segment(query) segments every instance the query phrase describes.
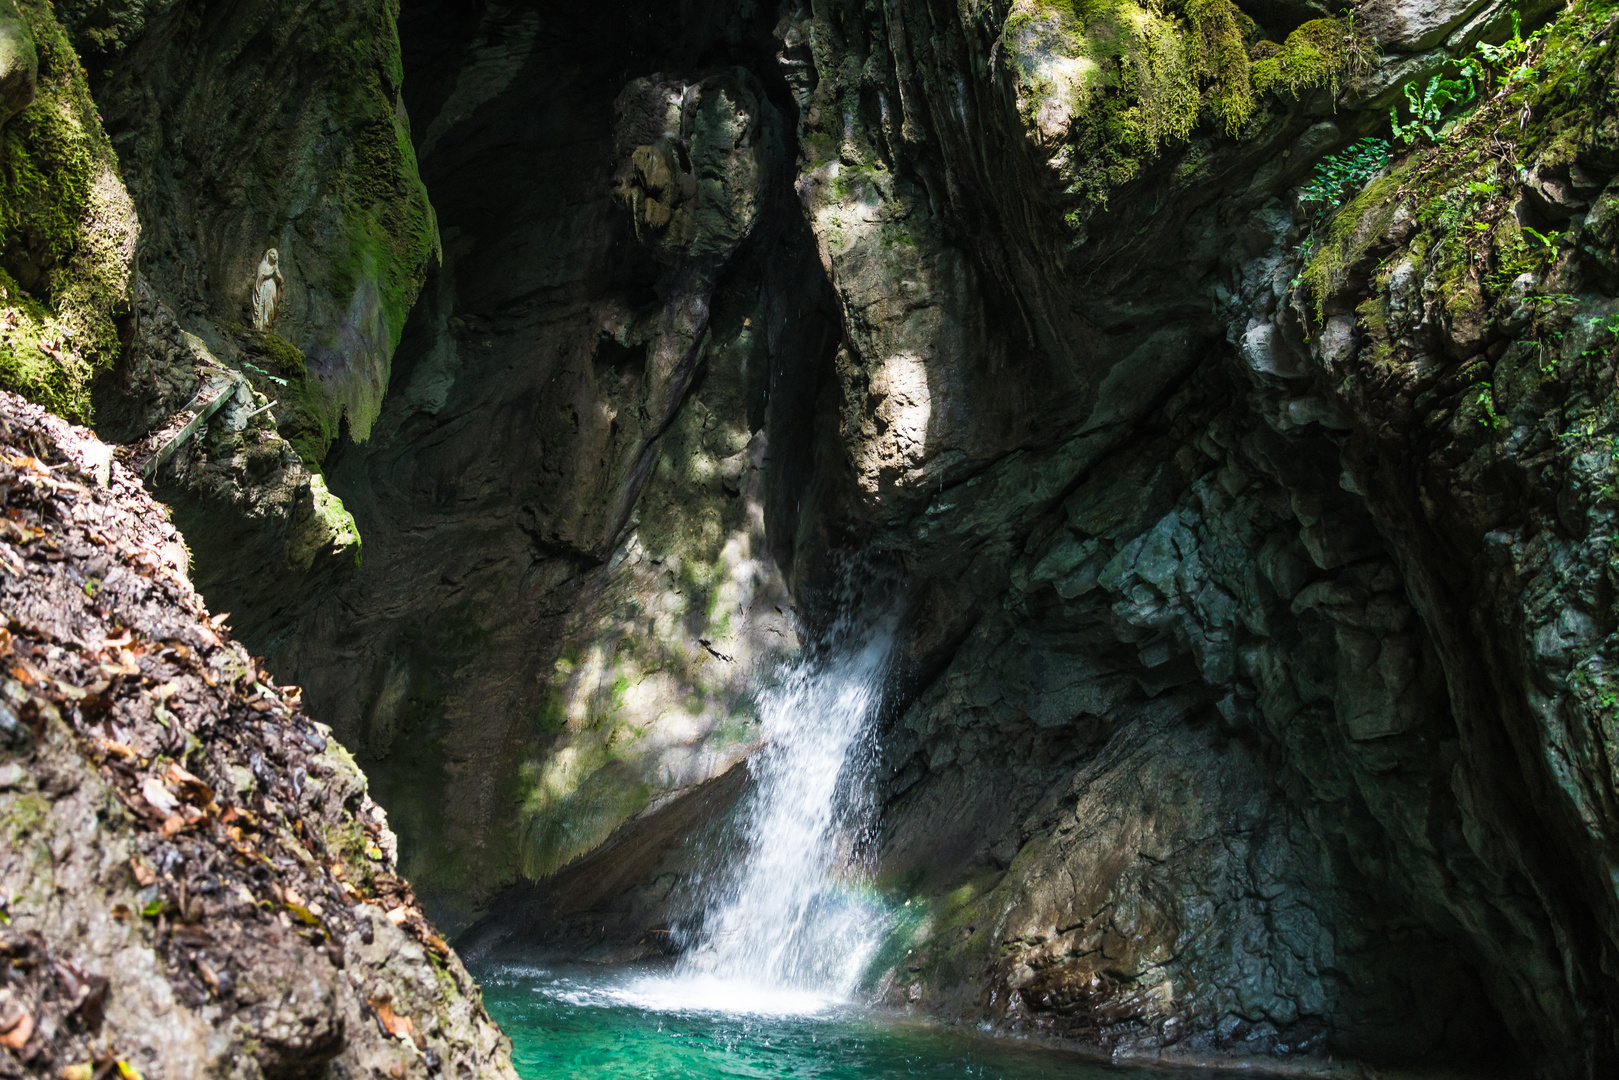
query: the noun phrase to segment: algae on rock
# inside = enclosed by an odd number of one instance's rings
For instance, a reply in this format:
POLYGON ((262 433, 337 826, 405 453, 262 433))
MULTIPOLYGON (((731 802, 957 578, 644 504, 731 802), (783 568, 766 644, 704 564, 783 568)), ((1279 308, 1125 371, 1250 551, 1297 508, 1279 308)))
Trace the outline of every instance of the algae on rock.
POLYGON ((18 16, 7 16, 0 28, 7 64, 35 71, 16 76, 17 92, 8 96, 8 108, 33 98, 0 127, 0 387, 24 394, 64 416, 82 421, 91 419, 90 384, 116 362, 133 329, 133 263, 140 226, 75 53, 45 0, 21 0, 18 16))

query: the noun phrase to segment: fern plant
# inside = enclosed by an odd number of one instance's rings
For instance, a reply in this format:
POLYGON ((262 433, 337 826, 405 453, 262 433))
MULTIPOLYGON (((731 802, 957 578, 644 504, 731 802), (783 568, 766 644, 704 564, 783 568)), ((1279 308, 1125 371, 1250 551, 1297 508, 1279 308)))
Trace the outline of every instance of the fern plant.
POLYGON ((1410 120, 1401 124, 1398 106, 1390 107, 1391 125, 1394 137, 1407 147, 1415 143, 1419 136, 1434 142, 1438 141, 1444 113, 1473 99, 1477 92, 1470 65, 1463 65, 1459 78, 1446 78, 1438 74, 1432 77, 1424 91, 1417 93, 1414 84, 1408 84, 1404 91, 1411 114, 1410 120))
POLYGON ((1390 144, 1382 139, 1367 136, 1339 153, 1325 157, 1316 164, 1310 180, 1299 192, 1300 202, 1317 205, 1314 221, 1317 225, 1388 165, 1390 158, 1390 144))

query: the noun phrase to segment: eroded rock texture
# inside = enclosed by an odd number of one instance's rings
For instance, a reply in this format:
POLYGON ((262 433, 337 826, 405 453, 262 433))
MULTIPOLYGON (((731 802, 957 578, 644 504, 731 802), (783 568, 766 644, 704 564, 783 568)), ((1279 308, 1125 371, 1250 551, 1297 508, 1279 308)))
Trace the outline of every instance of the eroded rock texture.
POLYGON ((696 832, 724 817, 757 739, 751 694, 825 620, 854 565, 895 578, 910 602, 885 729, 880 884, 911 904, 880 965, 883 995, 933 1013, 1064 1035, 1123 1055, 1338 1054, 1415 1061, 1510 1058, 1547 1077, 1603 1076, 1617 1067, 1612 732, 1613 355, 1618 343, 1612 8, 1368 0, 1343 16, 1295 2, 727 2, 573 6, 422 2, 388 5, 83 5, 0 12, 8 163, 77 147, 61 193, 22 186, 0 215, 5 377, 66 412, 88 409, 175 505, 205 589, 359 755, 403 838, 403 865, 453 926, 487 906, 479 938, 627 956, 676 914, 696 832), (1473 98, 1408 129, 1409 145, 1323 190, 1321 162, 1387 125, 1466 57, 1473 98), (272 332, 245 329, 256 266, 276 246, 287 286, 272 332))
MULTIPOLYGON (((1606 639, 1612 251, 1608 8, 1576 4, 1525 44, 1506 5, 1367 3, 1342 22, 1304 4, 832 3, 632 7, 609 18, 508 5, 407 8, 402 30, 423 170, 445 232, 446 262, 417 311, 371 442, 344 449, 331 474, 368 539, 366 566, 280 654, 397 800, 417 869, 453 907, 511 873, 545 880, 497 898, 479 942, 587 925, 634 946, 685 867, 673 841, 729 804, 723 774, 749 749, 747 677, 790 649, 786 596, 813 628, 852 551, 900 576, 912 601, 888 729, 881 881, 917 911, 885 953, 884 994, 928 1011, 1067 1035, 1122 1054, 1343 1054, 1432 1062, 1514 1054, 1546 1076, 1599 1075, 1615 1063, 1606 639), (1492 57, 1471 112, 1320 201, 1300 197, 1322 158, 1387 129, 1389 107, 1467 55, 1492 57)), ((1553 13, 1526 5, 1524 34, 1553 13)))
POLYGON ((347 751, 298 709, 297 693, 274 685, 237 643, 225 639, 185 577, 185 551, 166 515, 104 443, 12 395, 0 397, 6 503, 0 643, 8 670, 0 690, 0 1008, 0 1076, 51 1076, 133 1071, 155 1077, 457 1076, 512 1077, 509 1044, 484 1012, 469 974, 422 916, 407 885, 392 874, 394 838, 347 751))
POLYGON ((367 542, 364 566, 275 658, 359 752, 402 834, 413 880, 459 915, 481 894, 518 874, 540 878, 603 841, 619 823, 730 769, 757 740, 748 702, 754 676, 797 648, 785 590, 815 419, 812 406, 838 336, 836 315, 792 186, 794 108, 772 73, 744 66, 770 47, 770 18, 699 6, 677 23, 650 5, 552 16, 515 4, 407 10, 402 25, 423 169, 445 238, 445 266, 426 286, 371 441, 343 449, 330 473, 367 542))
MULTIPOLYGON (((437 229, 417 169, 400 93, 401 73, 395 6, 380 2, 232 6, 228 11, 181 3, 133 4, 115 2, 65 3, 49 28, 77 49, 74 76, 94 93, 96 112, 83 137, 111 142, 119 167, 114 186, 142 222, 140 245, 121 252, 128 285, 123 356, 98 380, 93 423, 109 440, 137 445, 132 459, 174 508, 196 554, 197 582, 259 652, 274 648, 313 600, 352 570, 361 548, 352 520, 326 486, 320 466, 339 435, 364 440, 376 417, 406 318, 438 249, 437 229), (252 307, 258 268, 270 248, 279 252, 278 301, 273 322, 255 328, 252 307)), ((69 414, 91 420, 90 402, 69 414)))

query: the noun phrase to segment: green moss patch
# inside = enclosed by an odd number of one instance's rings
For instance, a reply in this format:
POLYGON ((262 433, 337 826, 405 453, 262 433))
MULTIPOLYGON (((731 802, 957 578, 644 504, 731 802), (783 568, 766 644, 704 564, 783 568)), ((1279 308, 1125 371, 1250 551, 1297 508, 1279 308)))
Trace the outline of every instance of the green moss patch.
POLYGON ((1349 24, 1328 18, 1308 22, 1283 43, 1253 42, 1257 27, 1229 0, 1190 0, 1179 10, 1133 0, 1079 0, 1073 3, 1019 0, 1004 25, 1001 41, 1019 78, 1019 101, 1028 129, 1048 144, 1081 210, 1106 207, 1109 191, 1133 178, 1167 145, 1185 141, 1201 126, 1237 138, 1254 115, 1261 94, 1272 91, 1294 97, 1315 86, 1334 90, 1362 53, 1349 24))
POLYGON ((72 420, 91 419, 90 383, 116 360, 132 305, 130 286, 137 222, 118 175, 116 158, 102 128, 76 55, 44 0, 23 0, 18 7, 35 41, 39 64, 37 98, 0 130, 0 364, 0 386, 19 393, 72 420))
POLYGON ((1309 90, 1325 87, 1336 96, 1341 79, 1349 69, 1355 46, 1351 26, 1336 19, 1320 19, 1307 22, 1290 34, 1282 45, 1265 50, 1266 55, 1252 65, 1252 86, 1261 93, 1273 91, 1296 99, 1309 90))
POLYGON ((243 330, 239 338, 244 348, 244 373, 256 389, 276 402, 274 411, 277 428, 311 470, 317 472, 339 430, 341 408, 325 385, 309 375, 304 353, 277 333, 243 330))
POLYGON ((352 435, 359 441, 367 438, 387 387, 387 368, 431 262, 441 254, 436 219, 419 174, 409 128, 396 104, 402 79, 402 62, 397 31, 397 3, 391 0, 377 7, 375 24, 342 46, 347 72, 326 105, 340 128, 350 133, 343 155, 339 200, 345 225, 344 244, 334 253, 329 284, 333 297, 349 297, 346 326, 370 347, 380 371, 354 371, 332 392, 328 427, 336 427, 338 411, 346 411, 352 435))

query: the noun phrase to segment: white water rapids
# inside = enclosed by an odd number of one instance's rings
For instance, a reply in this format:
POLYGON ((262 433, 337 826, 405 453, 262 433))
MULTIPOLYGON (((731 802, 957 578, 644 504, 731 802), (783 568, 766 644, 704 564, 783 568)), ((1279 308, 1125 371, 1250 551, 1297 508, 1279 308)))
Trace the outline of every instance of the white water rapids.
POLYGON ((643 1007, 782 1014, 814 1013, 848 1000, 879 943, 885 922, 853 853, 870 816, 865 793, 873 752, 869 728, 880 698, 893 636, 886 628, 830 656, 800 662, 759 699, 763 746, 749 762, 754 786, 738 820, 744 854, 708 897, 700 932, 670 975, 637 979, 624 995, 643 1007))

